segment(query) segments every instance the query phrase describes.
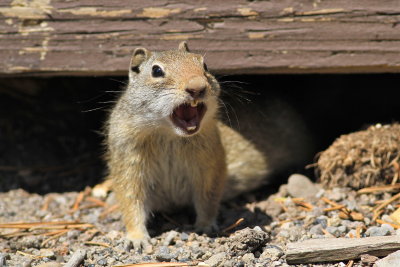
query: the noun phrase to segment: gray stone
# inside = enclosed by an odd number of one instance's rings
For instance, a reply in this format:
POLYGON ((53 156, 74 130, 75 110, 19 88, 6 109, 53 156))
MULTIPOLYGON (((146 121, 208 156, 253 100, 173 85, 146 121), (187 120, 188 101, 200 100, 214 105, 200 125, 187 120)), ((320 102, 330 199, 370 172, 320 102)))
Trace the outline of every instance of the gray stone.
POLYGON ((207 260, 203 262, 211 267, 216 267, 222 264, 222 263, 227 256, 228 255, 224 252, 220 252, 222 253, 219 253, 210 257, 208 260, 207 260))
POLYGON ((375 263, 374 267, 389 267, 400 266, 400 251, 397 251, 393 253, 388 255, 388 256, 375 262, 375 263))
POLYGON ((50 249, 40 249, 39 255, 40 254, 42 256, 46 257, 50 259, 54 259, 56 258, 55 255, 54 251, 50 249))
POLYGON ((309 178, 303 175, 299 174, 293 174, 289 177, 288 181, 288 185, 287 189, 289 194, 293 197, 297 197, 302 198, 311 197, 315 196, 318 192, 319 190, 315 184, 311 182, 309 178))
POLYGON ((6 267, 7 265, 6 260, 9 259, 10 259, 10 258, 9 254, 5 253, 0 253, 0 267, 6 267))
POLYGON ((244 261, 248 266, 252 266, 255 259, 255 257, 253 253, 246 253, 246 254, 242 256, 242 261, 244 261))
POLYGON ((328 225, 331 226, 337 227, 341 225, 342 221, 338 215, 335 215, 330 218, 328 218, 328 225))
POLYGON ((241 256, 247 253, 253 252, 262 247, 267 242, 269 238, 268 234, 262 231, 256 231, 250 228, 246 228, 236 232, 229 238, 230 242, 229 243, 229 250, 231 254, 235 254, 241 256))
POLYGON ((290 237, 290 234, 288 230, 281 230, 278 234, 278 236, 286 239, 290 237))
POLYGON ((182 241, 187 241, 189 237, 190 236, 186 233, 185 232, 181 233, 180 237, 182 241))
POLYGON ((341 188, 333 188, 331 193, 330 191, 330 193, 328 198, 335 201, 340 201, 346 197, 346 195, 342 190, 341 188))
POLYGON ((326 228, 327 226, 328 221, 328 217, 323 215, 322 216, 318 216, 315 221, 317 223, 321 225, 323 227, 321 228, 326 228))
POLYGON ((262 253, 259 258, 262 261, 268 259, 271 261, 275 261, 279 259, 280 257, 284 255, 282 248, 278 247, 280 246, 272 245, 267 245, 262 253))
POLYGON ((326 229, 326 231, 333 235, 333 236, 337 237, 341 234, 340 233, 338 229, 338 227, 330 226, 329 225, 326 229))
POLYGON ((323 233, 322 229, 323 229, 322 225, 321 224, 317 224, 317 225, 312 226, 309 231, 312 235, 322 235, 323 233))
POLYGON ((223 262, 223 267, 230 267, 234 266, 234 261, 232 260, 227 260, 223 262))
POLYGON ((380 227, 385 229, 389 231, 390 234, 394 234, 395 232, 394 228, 392 228, 394 227, 388 224, 382 224, 380 227))
POLYGON ((312 215, 316 217, 320 216, 324 214, 324 212, 321 208, 317 207, 314 207, 314 208, 311 212, 312 215))
POLYGON ((170 253, 170 251, 168 247, 166 246, 160 246, 158 250, 158 253, 162 254, 166 254, 170 253))
POLYGON ((391 217, 387 214, 383 214, 385 215, 382 215, 381 219, 386 222, 391 223, 397 223, 393 221, 391 217))
POLYGON ((390 231, 386 228, 374 226, 370 227, 369 227, 365 233, 368 236, 385 236, 390 234, 390 231))
POLYGON ((98 265, 102 266, 106 266, 107 264, 107 260, 103 258, 103 259, 98 260, 97 263, 98 265))
POLYGON ((21 265, 21 267, 31 267, 32 261, 34 260, 31 259, 27 259, 29 260, 25 260, 21 265))
POLYGON ((347 232, 347 227, 343 225, 342 225, 338 227, 338 230, 340 234, 343 234, 347 232))
POLYGON ((289 231, 290 237, 289 235, 289 240, 292 241, 297 241, 301 239, 306 233, 302 226, 293 226, 289 231))
POLYGON ((171 245, 173 242, 173 240, 178 234, 179 233, 173 230, 169 232, 168 232, 164 240, 163 245, 166 246, 171 245))
POLYGON ((168 262, 172 260, 173 258, 174 260, 175 255, 168 253, 169 254, 163 253, 159 253, 161 254, 156 254, 155 256, 158 261, 166 261, 168 262))
POLYGON ((107 259, 107 266, 113 266, 115 264, 116 260, 115 258, 111 257, 107 259))
POLYGON ((252 229, 258 231, 263 231, 261 227, 260 226, 256 226, 252 229))
POLYGON ((271 267, 280 266, 282 266, 282 262, 278 261, 275 261, 271 263, 271 267))
POLYGON ((171 255, 169 248, 166 246, 160 246, 157 253, 156 252, 155 256, 158 261, 170 261, 176 256, 172 254, 171 255))

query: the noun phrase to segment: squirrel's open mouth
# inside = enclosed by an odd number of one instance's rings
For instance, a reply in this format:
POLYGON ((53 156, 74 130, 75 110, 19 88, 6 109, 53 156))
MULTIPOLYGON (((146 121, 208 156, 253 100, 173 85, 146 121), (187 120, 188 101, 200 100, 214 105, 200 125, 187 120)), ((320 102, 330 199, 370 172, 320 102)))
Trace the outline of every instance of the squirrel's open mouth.
POLYGON ((206 111, 206 107, 203 103, 195 101, 190 102, 192 103, 185 103, 175 108, 171 116, 171 119, 175 126, 179 127, 183 131, 187 134, 193 134, 197 132, 200 127, 201 120, 202 120, 206 111))

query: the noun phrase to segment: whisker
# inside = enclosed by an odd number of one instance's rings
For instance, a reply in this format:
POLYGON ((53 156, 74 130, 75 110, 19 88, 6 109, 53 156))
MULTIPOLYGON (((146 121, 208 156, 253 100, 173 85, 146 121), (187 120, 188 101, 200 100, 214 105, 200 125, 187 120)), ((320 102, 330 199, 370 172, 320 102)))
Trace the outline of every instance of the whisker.
POLYGON ((105 93, 120 93, 124 91, 125 90, 114 91, 116 90, 108 90, 110 91, 105 91, 105 93))
POLYGON ((113 104, 118 102, 116 101, 102 101, 98 102, 98 104, 113 104))
POLYGON ((233 106, 228 103, 227 104, 231 109, 236 119, 236 120, 238 127, 239 132, 240 130, 240 125, 238 117, 236 112, 233 106))
POLYGON ((100 107, 87 110, 83 110, 80 112, 85 113, 86 113, 99 110, 106 108, 105 106, 101 107, 100 107))
POLYGON ((117 82, 121 84, 128 85, 128 83, 123 81, 117 80, 112 78, 108 78, 109 80, 117 82))
POLYGON ((227 108, 223 100, 221 99, 220 98, 220 103, 224 106, 225 114, 227 115, 228 123, 229 121, 229 125, 232 129, 232 125, 228 110, 227 109, 227 108))
POLYGON ((91 102, 105 95, 104 91, 102 94, 101 92, 101 94, 88 99, 87 100, 77 101, 78 104, 82 104, 91 102))

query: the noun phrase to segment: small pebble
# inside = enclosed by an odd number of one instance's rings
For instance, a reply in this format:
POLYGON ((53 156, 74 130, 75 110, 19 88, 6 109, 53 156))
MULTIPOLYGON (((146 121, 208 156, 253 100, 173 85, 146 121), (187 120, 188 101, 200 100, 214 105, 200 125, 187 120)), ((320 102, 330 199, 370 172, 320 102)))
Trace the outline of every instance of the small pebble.
POLYGON ((393 226, 392 226, 388 224, 383 224, 379 227, 386 229, 390 234, 394 233, 393 234, 395 233, 393 226))
POLYGON ((383 216, 382 214, 382 219, 383 221, 391 223, 395 223, 391 217, 389 215, 385 214, 383 216))
POLYGON ((347 227, 343 225, 342 225, 338 227, 338 230, 340 234, 343 234, 347 232, 347 227))
POLYGON ((326 229, 326 231, 327 231, 331 234, 336 237, 339 237, 340 235, 340 231, 339 233, 338 227, 330 226, 329 225, 326 229))
POLYGON ((328 224, 328 217, 323 215, 322 216, 318 216, 315 221, 316 223, 321 225, 323 227, 321 228, 326 228, 328 224))
POLYGON ((256 226, 252 229, 258 231, 263 231, 261 227, 260 226, 256 226))
POLYGON ((55 255, 54 251, 50 249, 40 249, 39 254, 42 256, 46 257, 50 259, 54 259, 56 258, 55 255))
POLYGON ((384 258, 380 259, 381 260, 376 261, 374 266, 379 267, 389 267, 400 266, 400 251, 396 251, 396 252, 390 254, 384 258))
POLYGON ((344 196, 346 196, 344 192, 343 193, 341 188, 333 188, 328 197, 330 199, 337 202, 338 201, 340 201, 346 197, 344 196))
POLYGON ((248 265, 249 265, 249 266, 253 264, 253 262, 255 259, 255 257, 253 253, 246 253, 246 254, 242 256, 242 260, 248 265))
POLYGON ((330 219, 329 217, 327 222, 328 226, 331 226, 336 227, 340 226, 342 221, 339 217, 340 216, 334 215, 336 216, 332 216, 330 219))
POLYGON ((216 267, 220 265, 227 256, 228 255, 224 252, 222 252, 217 254, 216 254, 210 257, 208 260, 207 260, 203 262, 211 267, 216 267))
POLYGON ((30 259, 23 261, 23 262, 21 266, 22 267, 31 267, 32 261, 32 259, 30 259))
POLYGON ((173 258, 174 260, 174 255, 167 253, 169 254, 165 253, 158 253, 160 254, 156 254, 155 256, 158 261, 166 261, 168 262, 172 260, 173 258))
POLYGON ((277 260, 282 256, 284 255, 283 249, 278 246, 274 245, 267 245, 263 251, 259 258, 263 261, 267 259, 272 261, 276 261, 277 260))
POLYGON ((365 233, 367 237, 368 236, 385 236, 390 234, 390 231, 386 228, 376 226, 372 226, 367 229, 365 233))
POLYGON ((0 267, 6 267, 7 265, 6 260, 11 258, 10 257, 8 254, 4 253, 0 253, 0 267))
POLYGON ((179 233, 173 230, 169 232, 168 232, 164 240, 163 245, 166 246, 171 245, 173 242, 173 240, 178 234, 179 233))
POLYGON ((180 239, 183 241, 187 241, 189 237, 190 236, 186 233, 184 232, 180 234, 180 239))
POLYGON ((292 197, 301 198, 311 197, 315 196, 318 192, 319 190, 315 184, 307 177, 303 175, 299 174, 293 174, 289 177, 288 181, 288 185, 287 188, 288 192, 292 197))
POLYGON ((312 226, 309 231, 312 235, 322 235, 323 233, 322 229, 323 229, 322 225, 321 224, 317 224, 317 225, 312 226))
POLYGON ((105 235, 112 240, 114 240, 119 237, 121 233, 117 231, 113 230, 112 230, 105 235))
POLYGON ((101 259, 97 261, 97 264, 102 266, 106 266, 107 264, 107 260, 105 259, 101 259))

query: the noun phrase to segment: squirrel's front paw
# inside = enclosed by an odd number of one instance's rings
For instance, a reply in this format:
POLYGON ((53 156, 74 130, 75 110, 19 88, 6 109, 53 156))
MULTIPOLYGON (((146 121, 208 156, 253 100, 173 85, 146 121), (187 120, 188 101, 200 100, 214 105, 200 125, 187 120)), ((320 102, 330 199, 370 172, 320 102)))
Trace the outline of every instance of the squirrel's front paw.
POLYGON ((150 237, 148 234, 148 233, 129 232, 128 232, 126 236, 126 238, 132 245, 134 250, 137 251, 141 251, 142 249, 146 249, 150 244, 150 237))
POLYGON ((198 232, 207 234, 207 235, 218 232, 219 231, 219 227, 217 225, 215 221, 214 221, 211 223, 206 224, 196 223, 195 227, 195 231, 198 232))

